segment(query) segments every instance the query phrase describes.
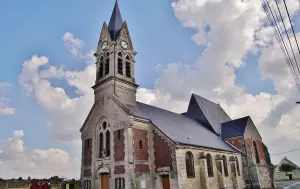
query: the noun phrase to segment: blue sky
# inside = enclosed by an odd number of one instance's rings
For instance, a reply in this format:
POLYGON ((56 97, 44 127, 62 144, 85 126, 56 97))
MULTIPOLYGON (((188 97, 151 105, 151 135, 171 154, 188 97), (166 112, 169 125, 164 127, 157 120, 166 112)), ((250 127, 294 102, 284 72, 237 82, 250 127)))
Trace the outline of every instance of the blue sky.
MULTIPOLYGON (((96 48, 103 21, 108 22, 114 5, 114 0, 100 0, 78 1, 64 0, 66 1, 21 1, 17 3, 13 1, 0 1, 0 21, 1 25, 0 34, 0 82, 7 82, 13 86, 3 90, 0 95, 10 98, 9 106, 15 108, 15 114, 10 116, 0 116, 0 141, 6 140, 12 135, 13 131, 22 129, 25 134, 23 138, 26 148, 36 148, 40 149, 61 148, 77 157, 80 150, 76 147, 60 144, 50 138, 47 129, 47 118, 52 114, 42 107, 32 95, 26 96, 18 81, 24 61, 30 59, 33 55, 44 56, 48 57, 53 66, 62 66, 67 70, 83 70, 87 64, 83 60, 75 57, 70 54, 64 44, 62 37, 68 31, 78 38, 84 41, 83 51, 88 51, 96 48)), ((155 0, 149 1, 119 0, 122 17, 127 22, 134 46, 137 52, 135 73, 137 82, 142 88, 153 89, 157 80, 163 74, 155 69, 158 64, 164 67, 169 63, 193 64, 201 55, 205 47, 197 45, 191 38, 196 32, 194 28, 184 27, 174 14, 174 10, 171 5, 172 0, 155 0)), ((246 57, 247 65, 235 70, 237 84, 245 86, 248 93, 255 96, 263 92, 275 94, 273 83, 269 80, 262 80, 258 67, 258 55, 251 54, 246 57)), ((74 88, 70 86, 64 81, 52 79, 51 85, 64 88, 67 94, 72 97, 79 96, 74 92, 74 88)))

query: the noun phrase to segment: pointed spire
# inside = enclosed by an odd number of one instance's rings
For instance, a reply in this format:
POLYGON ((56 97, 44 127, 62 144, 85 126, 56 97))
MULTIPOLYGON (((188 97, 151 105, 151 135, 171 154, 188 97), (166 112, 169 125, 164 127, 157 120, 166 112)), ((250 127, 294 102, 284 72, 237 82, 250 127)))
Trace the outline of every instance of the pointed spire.
POLYGON ((118 3, 118 0, 116 0, 116 2, 112 13, 108 27, 109 32, 112 40, 116 40, 121 29, 123 24, 123 22, 120 11, 118 3))

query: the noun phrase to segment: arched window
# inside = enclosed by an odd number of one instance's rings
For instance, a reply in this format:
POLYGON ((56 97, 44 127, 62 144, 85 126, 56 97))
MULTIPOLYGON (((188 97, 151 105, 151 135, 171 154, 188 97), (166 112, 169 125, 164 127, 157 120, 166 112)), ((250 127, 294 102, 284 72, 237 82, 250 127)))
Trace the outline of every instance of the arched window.
POLYGON ((118 55, 118 74, 123 75, 123 57, 121 52, 119 52, 118 55))
POLYGON ((107 151, 106 156, 110 156, 110 132, 108 131, 106 131, 106 153, 107 151))
POLYGON ((225 155, 223 155, 222 158, 224 169, 224 173, 225 177, 228 177, 228 169, 227 160, 225 155))
POLYGON ((106 76, 109 72, 109 64, 110 60, 109 57, 109 53, 107 52, 105 56, 105 67, 104 65, 105 69, 105 74, 106 76))
POLYGON ((254 140, 253 142, 253 146, 255 155, 254 153, 255 156, 256 162, 258 165, 260 162, 259 154, 257 146, 257 144, 254 140))
POLYGON ((126 77, 130 78, 131 76, 131 67, 130 58, 127 54, 126 59, 126 77))
POLYGON ((99 65, 99 78, 101 79, 103 76, 103 58, 101 55, 99 65))
POLYGON ((100 132, 99 139, 99 158, 103 157, 102 156, 103 148, 103 134, 104 133, 100 132))
POLYGON ((187 177, 189 178, 193 178, 195 177, 194 164, 193 154, 191 152, 187 152, 186 155, 185 159, 186 161, 186 169, 187 177))
POLYGON ((239 177, 240 175, 240 171, 238 158, 236 157, 235 157, 237 169, 237 173, 239 177))
POLYGON ((207 154, 207 165, 208 175, 209 177, 213 177, 214 176, 213 169, 213 165, 212 158, 210 154, 207 154))

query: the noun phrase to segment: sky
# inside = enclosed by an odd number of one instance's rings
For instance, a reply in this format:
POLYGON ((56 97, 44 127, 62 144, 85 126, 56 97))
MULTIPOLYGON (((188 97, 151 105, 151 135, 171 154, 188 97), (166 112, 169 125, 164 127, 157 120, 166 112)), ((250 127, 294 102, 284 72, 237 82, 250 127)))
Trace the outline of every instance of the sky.
MULTIPOLYGON (((267 18, 261 7, 260 0, 179 0, 154 0, 150 1, 118 0, 122 16, 127 23, 134 47, 138 53, 136 57, 135 77, 139 87, 136 98, 140 101, 180 113, 186 110, 191 94, 195 93, 220 104, 233 119, 250 115, 269 149, 273 164, 277 163, 285 156, 300 166, 299 151, 273 156, 275 154, 299 148, 300 136, 300 105, 296 106, 295 101, 300 99, 300 95, 296 88, 272 29, 267 23, 267 18)), ((47 177, 55 175, 79 179, 81 151, 80 129, 93 103, 94 98, 92 89, 95 79, 95 60, 92 56, 96 49, 102 25, 105 20, 108 24, 114 4, 114 0, 73 1, 0 1, 0 8, 0 66, 0 177, 6 178, 29 177, 47 177)), ((299 0, 289 0, 287 3, 298 38, 300 39, 299 0)), ((286 15, 284 15, 285 22, 290 29, 286 15)))

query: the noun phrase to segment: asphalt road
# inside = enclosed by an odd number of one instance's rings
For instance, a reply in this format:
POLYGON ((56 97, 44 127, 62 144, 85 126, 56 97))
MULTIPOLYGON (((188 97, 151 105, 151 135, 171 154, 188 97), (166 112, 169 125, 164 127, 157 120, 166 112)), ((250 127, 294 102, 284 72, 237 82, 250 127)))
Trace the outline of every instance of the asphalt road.
POLYGON ((289 181, 285 181, 275 182, 276 188, 289 189, 300 189, 300 181, 298 180, 293 180, 289 181))

